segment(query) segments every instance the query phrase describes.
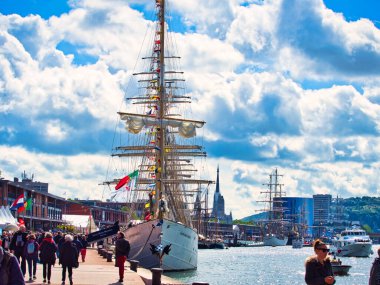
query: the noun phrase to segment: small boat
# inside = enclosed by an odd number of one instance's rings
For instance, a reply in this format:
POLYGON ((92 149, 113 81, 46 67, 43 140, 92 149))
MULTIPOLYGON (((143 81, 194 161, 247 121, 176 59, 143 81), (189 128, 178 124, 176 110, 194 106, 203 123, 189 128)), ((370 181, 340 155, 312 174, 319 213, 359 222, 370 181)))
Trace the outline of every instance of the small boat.
POLYGON ((342 261, 339 259, 334 258, 334 259, 331 260, 332 270, 333 270, 333 274, 339 276, 344 275, 348 275, 348 273, 350 269, 352 266, 348 265, 342 265, 342 261))
POLYGON ((298 239, 293 239, 292 242, 292 248, 297 248, 295 249, 302 248, 304 244, 304 242, 303 238, 296 238, 298 239))

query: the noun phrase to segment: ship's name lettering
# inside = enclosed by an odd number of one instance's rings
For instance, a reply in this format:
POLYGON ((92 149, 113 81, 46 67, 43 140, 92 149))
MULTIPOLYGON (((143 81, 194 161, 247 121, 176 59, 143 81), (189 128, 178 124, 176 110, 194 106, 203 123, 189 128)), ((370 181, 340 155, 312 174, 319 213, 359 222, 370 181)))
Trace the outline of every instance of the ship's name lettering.
POLYGON ((179 234, 186 237, 189 239, 190 239, 192 238, 188 235, 182 232, 179 234))

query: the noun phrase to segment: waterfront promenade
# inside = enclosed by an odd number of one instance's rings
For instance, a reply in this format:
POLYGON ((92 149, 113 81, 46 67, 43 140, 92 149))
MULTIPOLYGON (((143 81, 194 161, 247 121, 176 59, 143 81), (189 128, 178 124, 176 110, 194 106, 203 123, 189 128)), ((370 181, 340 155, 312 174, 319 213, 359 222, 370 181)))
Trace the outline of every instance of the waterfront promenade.
MULTIPOLYGON (((108 262, 100 256, 98 254, 96 249, 88 248, 85 263, 82 263, 80 258, 79 268, 73 270, 73 281, 74 285, 119 285, 123 284, 134 285, 150 285, 152 275, 149 269, 138 268, 137 273, 130 270, 128 261, 126 263, 125 274, 123 283, 118 282, 119 277, 118 274, 118 268, 114 266, 114 262, 108 262)), ((59 285, 63 282, 61 280, 62 269, 57 260, 55 267, 52 268, 51 285, 59 285)), ((27 271, 26 278, 26 284, 41 285, 39 284, 45 285, 48 283, 43 283, 42 272, 42 264, 37 264, 37 280, 29 281, 29 276, 27 271)), ((162 284, 183 284, 183 283, 163 275, 161 279, 162 284)), ((65 284, 70 284, 67 275, 65 284)))

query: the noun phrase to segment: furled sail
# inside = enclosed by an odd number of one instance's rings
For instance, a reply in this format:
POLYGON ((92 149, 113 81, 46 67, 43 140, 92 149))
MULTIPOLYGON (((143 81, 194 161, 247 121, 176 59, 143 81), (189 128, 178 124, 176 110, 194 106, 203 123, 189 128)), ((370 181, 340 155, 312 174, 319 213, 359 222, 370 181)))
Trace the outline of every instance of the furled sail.
POLYGON ((159 119, 155 117, 148 116, 136 114, 120 113, 119 112, 121 120, 125 121, 125 126, 128 131, 135 134, 139 133, 143 127, 150 127, 154 126, 161 127, 167 127, 169 126, 174 128, 178 128, 179 134, 183 137, 188 138, 196 136, 196 128, 202 128, 205 123, 204 121, 184 120, 171 118, 159 119))

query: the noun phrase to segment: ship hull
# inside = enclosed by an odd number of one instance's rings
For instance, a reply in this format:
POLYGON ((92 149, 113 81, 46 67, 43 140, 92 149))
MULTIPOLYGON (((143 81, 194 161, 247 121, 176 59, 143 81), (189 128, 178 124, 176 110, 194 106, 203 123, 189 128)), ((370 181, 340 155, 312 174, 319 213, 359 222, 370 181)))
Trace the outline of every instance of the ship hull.
POLYGON ((264 242, 264 246, 285 246, 287 244, 288 238, 286 237, 282 237, 282 238, 272 235, 273 236, 268 236, 264 237, 263 242, 264 242))
POLYGON ((152 220, 152 221, 141 223, 127 229, 125 232, 126 239, 131 243, 131 249, 128 257, 129 259, 139 261, 139 266, 149 269, 152 268, 161 268, 167 271, 174 271, 191 270, 197 268, 198 244, 198 235, 193 229, 186 226, 185 225, 168 220, 164 220, 162 225, 158 226, 160 220, 152 220), (165 246, 171 244, 169 255, 163 255, 162 264, 160 264, 160 260, 157 254, 152 254, 151 248, 151 244, 156 246, 159 245, 165 246))
POLYGON ((336 255, 340 257, 369 257, 372 252, 372 243, 354 243, 341 247, 337 247, 336 251, 336 255))

